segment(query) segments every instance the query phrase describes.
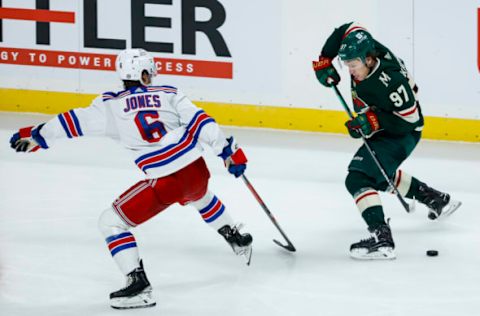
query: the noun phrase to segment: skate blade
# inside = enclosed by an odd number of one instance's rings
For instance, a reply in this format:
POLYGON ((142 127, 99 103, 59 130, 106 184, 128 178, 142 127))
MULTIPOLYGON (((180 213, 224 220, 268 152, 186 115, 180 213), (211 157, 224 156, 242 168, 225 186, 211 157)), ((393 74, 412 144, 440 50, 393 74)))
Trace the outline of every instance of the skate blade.
POLYGON ((249 266, 251 262, 251 259, 253 250, 251 245, 250 245, 243 255, 246 261, 246 265, 249 266))
POLYGON ((110 299, 110 304, 112 308, 117 309, 126 309, 145 308, 152 307, 156 305, 156 303, 152 296, 152 292, 151 288, 142 292, 137 295, 131 297, 127 297, 117 298, 110 299))
POLYGON ((366 249, 358 249, 352 250, 350 251, 350 255, 353 259, 360 260, 391 260, 396 259, 396 255, 393 248, 389 247, 381 247, 376 251, 370 252, 366 249))
POLYGON ((440 218, 445 217, 447 217, 454 213, 462 204, 460 201, 452 200, 451 200, 449 204, 445 207, 441 215, 440 214, 440 218))
MULTIPOLYGON (((448 217, 456 211, 462 204, 462 202, 455 200, 450 200, 450 201, 444 208, 439 216, 433 219, 434 220, 440 220, 444 219, 448 217)), ((435 214, 436 216, 436 213, 432 211, 428 212, 431 214, 435 214)))
POLYGON ((247 266, 249 266, 251 262, 252 252, 253 252, 252 248, 252 244, 248 246, 239 248, 234 248, 234 251, 237 256, 241 256, 245 259, 247 266))

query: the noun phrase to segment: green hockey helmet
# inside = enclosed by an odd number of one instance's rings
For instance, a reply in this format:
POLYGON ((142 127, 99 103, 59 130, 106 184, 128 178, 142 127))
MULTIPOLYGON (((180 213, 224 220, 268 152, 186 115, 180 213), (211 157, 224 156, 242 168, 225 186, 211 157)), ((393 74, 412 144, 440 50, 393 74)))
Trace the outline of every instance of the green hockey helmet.
POLYGON ((374 41, 372 37, 368 32, 361 30, 358 31, 355 31, 347 35, 343 40, 340 47, 338 54, 339 58, 343 61, 350 60, 357 58, 361 59, 364 64, 367 54, 375 50, 375 46, 374 41))

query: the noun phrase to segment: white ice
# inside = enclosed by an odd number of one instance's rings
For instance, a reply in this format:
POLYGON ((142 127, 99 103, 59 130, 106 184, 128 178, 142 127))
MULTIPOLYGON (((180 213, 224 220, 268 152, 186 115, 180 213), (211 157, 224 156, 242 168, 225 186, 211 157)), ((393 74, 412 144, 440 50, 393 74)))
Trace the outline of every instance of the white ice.
POLYGON ((224 130, 235 135, 250 160, 246 174, 297 249, 297 253, 288 253, 273 243, 272 239, 283 240, 242 181, 227 174, 220 160, 208 152, 207 161, 212 171, 211 188, 222 200, 236 220, 243 222, 254 237, 254 249, 251 267, 247 267, 241 258, 236 257, 220 236, 204 223, 192 207, 173 206, 134 230, 157 303, 155 308, 130 311, 117 311, 109 307, 108 294, 124 285, 124 279, 115 265, 97 228, 97 217, 117 196, 143 177, 119 145, 108 139, 96 138, 59 141, 51 150, 29 154, 18 154, 9 148, 8 139, 17 128, 41 122, 49 116, 0 113, 0 315, 163 315, 228 316, 285 315, 388 315, 431 316, 454 315, 469 316, 480 315, 480 210, 479 206, 480 144, 422 141, 401 169, 464 202, 463 206, 447 220, 439 222, 428 221, 426 208, 418 204, 415 214, 407 214, 393 195, 382 195, 386 215, 390 217, 398 257, 395 261, 360 262, 348 257, 349 244, 368 236, 365 225, 344 185, 347 165, 360 142, 346 136, 232 128, 224 130), (424 252, 429 249, 439 250, 439 257, 427 257, 424 252))

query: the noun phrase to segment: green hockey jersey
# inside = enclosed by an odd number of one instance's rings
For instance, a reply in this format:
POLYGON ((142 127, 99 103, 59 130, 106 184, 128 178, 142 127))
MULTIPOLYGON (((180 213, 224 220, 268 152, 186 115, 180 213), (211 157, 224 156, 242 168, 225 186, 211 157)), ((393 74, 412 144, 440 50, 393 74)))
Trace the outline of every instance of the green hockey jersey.
MULTIPOLYGON (((377 115, 380 124, 380 128, 389 134, 400 135, 410 132, 414 130, 419 131, 423 128, 423 118, 419 104, 416 95, 417 87, 408 72, 402 60, 398 58, 387 48, 374 39, 375 49, 378 54, 376 65, 371 70, 367 78, 361 81, 356 81, 351 77, 351 89, 354 108, 357 113, 361 113, 371 110, 377 115)), ((341 26, 334 31, 327 40, 322 50, 322 56, 333 58, 337 56, 340 46, 345 35, 360 29, 365 31, 365 29, 352 22, 341 26)))

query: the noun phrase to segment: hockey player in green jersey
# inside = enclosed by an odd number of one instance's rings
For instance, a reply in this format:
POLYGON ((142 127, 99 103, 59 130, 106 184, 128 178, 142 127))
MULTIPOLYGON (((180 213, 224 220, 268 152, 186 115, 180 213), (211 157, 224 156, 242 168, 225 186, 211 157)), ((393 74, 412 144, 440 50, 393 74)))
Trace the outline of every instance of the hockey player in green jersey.
MULTIPOLYGON (((416 93, 418 89, 405 67, 403 61, 395 56, 389 49, 374 39, 368 31, 356 23, 347 23, 335 29, 324 44, 319 60, 312 63, 319 83, 327 87, 338 84, 340 77, 331 62, 337 55, 348 68, 351 76, 351 89, 354 109, 357 116, 349 120, 345 124, 351 137, 360 139, 364 134, 369 145, 376 155, 386 174, 402 196, 419 201, 428 207, 428 218, 435 220, 450 215, 462 204, 452 199, 449 194, 434 189, 399 169, 400 165, 412 152, 420 139, 424 121, 416 93)), ((386 221, 378 191, 391 192, 388 183, 375 163, 365 144, 358 149, 348 167, 348 173, 345 183, 370 231, 373 236, 351 245, 350 254, 355 259, 395 259, 394 245, 390 225, 386 221)))

